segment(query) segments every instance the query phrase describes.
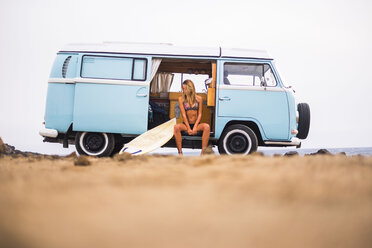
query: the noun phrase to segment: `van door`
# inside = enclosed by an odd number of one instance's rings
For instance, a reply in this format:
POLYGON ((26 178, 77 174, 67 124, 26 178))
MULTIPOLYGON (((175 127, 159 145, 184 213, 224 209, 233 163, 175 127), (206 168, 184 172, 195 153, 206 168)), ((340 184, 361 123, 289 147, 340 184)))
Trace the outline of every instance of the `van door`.
POLYGON ((217 104, 217 117, 222 120, 218 123, 226 123, 231 120, 253 121, 257 124, 261 131, 262 138, 265 140, 289 140, 289 114, 287 98, 285 90, 281 87, 273 72, 270 62, 243 62, 219 61, 219 72, 217 104))
POLYGON ((80 78, 76 79, 75 96, 73 128, 76 131, 102 132, 128 134, 141 134, 147 130, 150 75, 147 69, 149 58, 139 57, 132 57, 101 55, 85 55, 81 57, 81 67, 80 78))

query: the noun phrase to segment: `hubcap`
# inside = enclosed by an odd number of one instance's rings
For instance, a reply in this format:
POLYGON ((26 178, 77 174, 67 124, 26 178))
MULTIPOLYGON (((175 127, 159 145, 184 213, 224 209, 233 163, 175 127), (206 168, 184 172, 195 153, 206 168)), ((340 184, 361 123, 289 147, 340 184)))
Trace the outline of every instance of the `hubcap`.
POLYGON ((105 144, 105 140, 102 134, 94 133, 88 133, 84 139, 83 144, 86 149, 91 152, 95 152, 99 151, 103 148, 105 144))
POLYGON ((246 137, 243 136, 239 134, 235 134, 235 135, 230 136, 228 141, 229 147, 232 153, 240 153, 244 152, 247 148, 247 141, 246 137))

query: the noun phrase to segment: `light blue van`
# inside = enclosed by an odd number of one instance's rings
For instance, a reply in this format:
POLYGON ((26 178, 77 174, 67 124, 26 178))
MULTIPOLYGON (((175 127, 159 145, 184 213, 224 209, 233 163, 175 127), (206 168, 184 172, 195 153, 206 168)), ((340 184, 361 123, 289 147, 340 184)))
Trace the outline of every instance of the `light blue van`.
MULTIPOLYGON (((46 142, 62 143, 64 148, 74 143, 79 154, 98 156, 109 156, 119 151, 123 144, 128 142, 135 137, 175 116, 178 122, 182 121, 179 115, 177 99, 180 94, 181 82, 186 79, 192 79, 204 101, 202 122, 207 122, 211 126, 210 144, 217 146, 220 154, 248 154, 256 151, 258 146, 301 146, 301 140, 307 137, 310 124, 310 110, 307 103, 296 104, 293 90, 289 87, 285 87, 275 67, 273 59, 264 51, 241 49, 190 47, 181 47, 167 44, 129 43, 103 43, 101 44, 70 44, 58 52, 49 77, 45 116, 45 127, 39 132, 46 142)), ((201 148, 201 137, 184 135, 182 147, 201 148)), ((176 147, 174 138, 167 143, 164 147, 176 147)))

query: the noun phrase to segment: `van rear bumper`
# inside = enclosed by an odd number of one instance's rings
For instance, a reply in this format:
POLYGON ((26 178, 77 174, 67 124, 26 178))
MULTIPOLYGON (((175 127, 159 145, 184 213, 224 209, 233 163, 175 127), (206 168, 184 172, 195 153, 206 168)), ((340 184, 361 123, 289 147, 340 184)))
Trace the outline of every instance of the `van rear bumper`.
POLYGON ((58 131, 54 129, 53 129, 44 128, 40 130, 39 133, 40 135, 44 137, 55 138, 58 136, 58 131))

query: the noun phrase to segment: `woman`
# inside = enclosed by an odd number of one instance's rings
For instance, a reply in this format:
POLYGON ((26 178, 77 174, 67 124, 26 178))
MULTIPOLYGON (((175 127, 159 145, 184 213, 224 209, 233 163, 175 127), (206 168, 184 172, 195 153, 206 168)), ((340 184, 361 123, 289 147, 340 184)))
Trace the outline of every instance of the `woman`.
POLYGON ((210 126, 206 123, 200 123, 202 115, 202 107, 203 101, 201 96, 196 95, 195 90, 195 86, 191 80, 185 80, 182 84, 183 95, 180 96, 178 100, 181 112, 183 119, 183 123, 176 124, 174 128, 174 134, 179 155, 182 155, 182 140, 181 131, 186 131, 190 135, 196 135, 198 131, 203 131, 202 140, 202 149, 201 154, 202 156, 208 144, 210 133, 210 126))

